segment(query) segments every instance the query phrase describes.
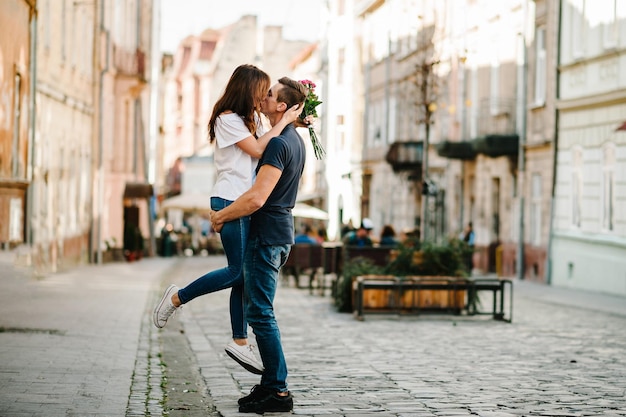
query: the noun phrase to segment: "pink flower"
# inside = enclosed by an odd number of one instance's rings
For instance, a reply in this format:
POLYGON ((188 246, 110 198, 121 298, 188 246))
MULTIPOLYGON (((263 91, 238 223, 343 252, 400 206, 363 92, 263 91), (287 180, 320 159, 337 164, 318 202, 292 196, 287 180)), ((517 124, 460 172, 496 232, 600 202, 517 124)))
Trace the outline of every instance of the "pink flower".
POLYGON ((313 81, 306 79, 298 81, 303 84, 309 88, 312 89, 316 88, 316 84, 313 81))
MULTIPOLYGON (((313 81, 306 79, 298 81, 302 84, 307 87, 308 91, 305 100, 303 109, 300 117, 303 121, 308 116, 317 117, 316 107, 322 103, 315 92, 316 85, 313 81)), ((325 151, 315 131, 310 124, 308 128, 310 135, 315 155, 317 159, 321 159, 325 156, 325 151)))

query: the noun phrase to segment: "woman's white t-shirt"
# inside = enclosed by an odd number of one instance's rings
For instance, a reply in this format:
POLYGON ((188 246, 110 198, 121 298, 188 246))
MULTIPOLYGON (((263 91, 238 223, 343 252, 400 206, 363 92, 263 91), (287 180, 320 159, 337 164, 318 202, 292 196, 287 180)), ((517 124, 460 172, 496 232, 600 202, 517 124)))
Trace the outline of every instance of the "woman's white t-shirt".
MULTIPOLYGON (((236 144, 242 140, 252 135, 239 115, 235 113, 223 113, 215 120, 215 128, 216 146, 214 154, 214 160, 217 172, 217 179, 212 191, 212 196, 234 201, 252 186, 258 159, 252 157, 240 149, 236 144)), ((255 119, 257 126, 257 137, 262 136, 266 131, 259 117, 255 114, 255 119)))

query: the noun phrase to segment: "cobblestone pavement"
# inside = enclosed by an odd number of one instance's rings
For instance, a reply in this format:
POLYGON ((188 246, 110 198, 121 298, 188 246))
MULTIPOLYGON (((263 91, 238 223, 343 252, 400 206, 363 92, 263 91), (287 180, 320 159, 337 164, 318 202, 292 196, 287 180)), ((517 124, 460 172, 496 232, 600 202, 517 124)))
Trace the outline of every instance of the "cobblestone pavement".
MULTIPOLYGON (((488 416, 626 416, 626 299, 516 281, 514 321, 511 325, 482 317, 458 317, 442 315, 404 316, 368 316, 362 323, 349 314, 335 312, 329 296, 310 295, 304 290, 281 286, 277 294, 276 307, 290 370, 289 385, 295 399, 294 414, 305 416, 488 416)), ((166 416, 175 417, 238 416, 236 400, 260 380, 237 365, 222 351, 230 336, 227 291, 204 296, 188 304, 162 331, 153 328, 149 314, 166 283, 186 284, 208 270, 225 265, 225 257, 145 259, 140 262, 81 267, 40 278, 33 277, 27 269, 15 267, 0 252, 0 417, 46 416, 166 416)))
MULTIPOLYGON (((437 416, 626 416, 626 299, 544 286, 527 282, 515 282, 514 319, 512 324, 494 321, 484 316, 464 317, 441 315, 402 316, 367 316, 364 322, 356 321, 352 315, 336 312, 328 296, 310 295, 306 290, 284 287, 279 288, 275 304, 290 373, 288 382, 295 401, 294 413, 303 416, 342 416, 355 417, 368 415, 414 417, 437 416)), ((243 370, 222 351, 229 338, 228 291, 206 295, 189 303, 175 320, 181 321, 217 410, 225 417, 241 415, 237 412, 236 399, 249 391, 260 378, 243 370)), ((172 282, 183 286, 207 270, 224 264, 223 257, 185 259, 184 276, 172 277, 172 282)))

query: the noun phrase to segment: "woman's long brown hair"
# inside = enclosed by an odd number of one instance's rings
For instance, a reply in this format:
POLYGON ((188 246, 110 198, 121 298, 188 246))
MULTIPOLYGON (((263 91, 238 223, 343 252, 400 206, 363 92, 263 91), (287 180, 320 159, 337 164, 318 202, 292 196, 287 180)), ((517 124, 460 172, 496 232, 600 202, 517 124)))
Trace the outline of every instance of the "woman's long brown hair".
POLYGON ((262 99, 266 96, 270 86, 270 76, 254 65, 244 64, 236 68, 230 78, 223 94, 218 100, 214 106, 208 127, 209 135, 209 139, 211 143, 215 140, 215 123, 220 114, 229 111, 236 113, 242 118, 246 126, 255 137, 256 135, 256 124, 254 116, 255 111, 260 111, 259 105, 262 99))

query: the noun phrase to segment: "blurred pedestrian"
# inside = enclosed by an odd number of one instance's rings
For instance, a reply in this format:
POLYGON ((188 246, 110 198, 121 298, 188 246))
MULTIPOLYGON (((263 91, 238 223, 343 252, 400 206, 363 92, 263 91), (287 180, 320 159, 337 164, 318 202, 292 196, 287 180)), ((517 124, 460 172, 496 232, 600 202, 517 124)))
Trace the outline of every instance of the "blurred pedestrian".
POLYGON ((310 225, 306 224, 303 229, 302 233, 295 236, 294 242, 297 244, 318 244, 318 240, 314 233, 312 228, 310 225))
POLYGON ((465 260, 467 271, 471 276, 473 269, 473 256, 475 244, 475 234, 473 230, 473 226, 472 222, 469 222, 466 227, 462 235, 462 239, 469 247, 468 253, 465 260))
POLYGON ((361 223, 358 229, 354 231, 348 233, 344 238, 344 244, 351 246, 365 247, 369 247, 373 246, 373 242, 370 236, 371 232, 373 228, 373 222, 368 218, 364 218, 361 223))
POLYGON ((384 225, 382 230, 379 244, 382 246, 396 246, 400 243, 396 238, 396 234, 395 230, 392 225, 386 224, 388 225, 384 225))

